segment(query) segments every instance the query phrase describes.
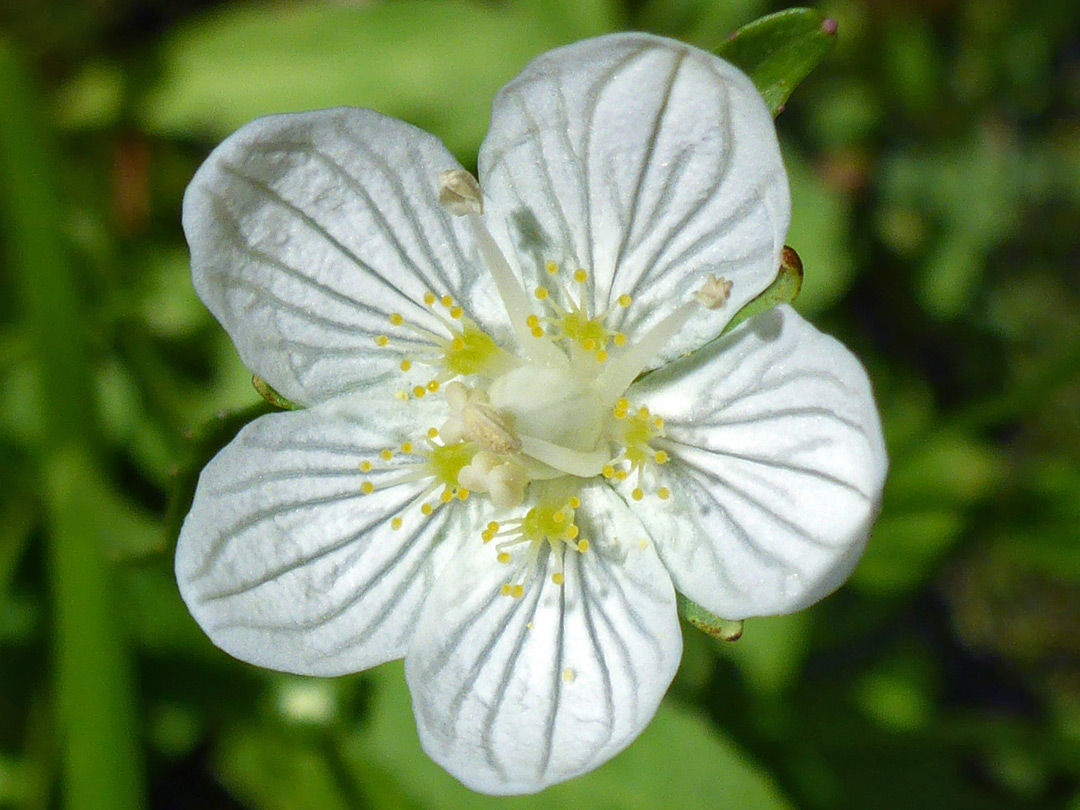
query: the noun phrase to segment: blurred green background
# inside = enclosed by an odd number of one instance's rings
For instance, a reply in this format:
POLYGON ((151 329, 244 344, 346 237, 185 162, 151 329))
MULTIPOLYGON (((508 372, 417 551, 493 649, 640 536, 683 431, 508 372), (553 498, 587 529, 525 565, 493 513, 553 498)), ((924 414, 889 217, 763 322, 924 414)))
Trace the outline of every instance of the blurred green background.
POLYGON ((486 129, 491 95, 535 53, 608 30, 645 29, 715 49, 734 29, 781 6, 760 0, 509 0, 452 4, 441 0, 251 4, 195 0, 0 0, 0 808, 114 810, 133 808, 630 808, 1080 808, 1080 4, 1058 0, 842 0, 817 7, 840 23, 837 47, 794 94, 777 120, 795 197, 791 243, 807 266, 800 310, 852 348, 869 367, 883 412, 892 461, 884 508, 864 561, 844 590, 803 614, 748 622, 743 640, 723 645, 689 628, 682 668, 655 722, 626 753, 591 775, 529 798, 476 798, 420 753, 399 663, 341 680, 304 679, 255 670, 215 650, 187 615, 172 580, 171 547, 194 473, 243 421, 264 409, 228 339, 193 294, 179 219, 184 186, 214 144, 256 114, 342 104, 374 107, 437 133, 468 166, 486 129))

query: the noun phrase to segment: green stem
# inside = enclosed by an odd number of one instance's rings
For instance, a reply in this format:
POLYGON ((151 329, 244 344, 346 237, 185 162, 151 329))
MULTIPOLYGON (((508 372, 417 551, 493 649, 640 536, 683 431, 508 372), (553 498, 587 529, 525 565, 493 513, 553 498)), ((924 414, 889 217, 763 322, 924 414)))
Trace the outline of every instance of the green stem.
POLYGON ((58 216, 62 209, 56 189, 47 131, 38 118, 37 98, 19 57, 8 42, 0 40, 0 175, 0 209, 9 265, 23 306, 32 356, 38 371, 43 432, 40 443, 40 478, 49 536, 48 559, 54 610, 58 734, 62 748, 64 806, 70 810, 137 810, 144 805, 144 785, 136 727, 130 664, 117 613, 111 566, 104 556, 100 539, 90 528, 97 505, 86 482, 98 476, 95 454, 97 420, 93 411, 93 387, 85 346, 76 279, 66 259, 58 216))

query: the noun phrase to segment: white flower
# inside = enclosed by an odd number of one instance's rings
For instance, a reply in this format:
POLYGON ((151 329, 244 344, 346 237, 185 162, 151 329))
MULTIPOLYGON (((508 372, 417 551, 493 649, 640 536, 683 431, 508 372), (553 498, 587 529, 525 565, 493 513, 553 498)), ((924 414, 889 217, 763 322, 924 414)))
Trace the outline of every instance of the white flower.
POLYGON ((774 280, 789 219, 788 191, 771 118, 749 78, 718 58, 678 43, 645 35, 613 35, 562 48, 536 59, 497 96, 476 183, 433 136, 372 111, 346 108, 258 119, 221 144, 194 178, 183 204, 196 288, 254 372, 306 410, 266 415, 247 426, 205 469, 178 544, 176 570, 184 600, 214 643, 241 659, 274 669, 320 675, 354 672, 404 655, 421 740, 428 753, 468 786, 491 793, 531 792, 597 767, 630 743, 649 721, 679 665, 681 646, 675 589, 715 614, 731 619, 793 611, 822 598, 849 576, 875 517, 887 460, 866 374, 851 354, 783 306, 756 317, 715 341, 732 316, 774 280))

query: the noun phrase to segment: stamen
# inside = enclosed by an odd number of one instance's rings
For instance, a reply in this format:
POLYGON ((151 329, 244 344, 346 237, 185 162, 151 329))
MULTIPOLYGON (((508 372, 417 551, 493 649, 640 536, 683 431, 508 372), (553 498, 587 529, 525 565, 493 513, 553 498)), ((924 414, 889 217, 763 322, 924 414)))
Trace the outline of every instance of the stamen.
POLYGON ((479 250, 492 277, 508 315, 517 340, 532 362, 539 365, 550 365, 556 367, 566 367, 566 358, 553 343, 532 339, 531 329, 526 324, 526 320, 532 312, 524 289, 512 270, 478 213, 470 212, 467 217, 479 250))

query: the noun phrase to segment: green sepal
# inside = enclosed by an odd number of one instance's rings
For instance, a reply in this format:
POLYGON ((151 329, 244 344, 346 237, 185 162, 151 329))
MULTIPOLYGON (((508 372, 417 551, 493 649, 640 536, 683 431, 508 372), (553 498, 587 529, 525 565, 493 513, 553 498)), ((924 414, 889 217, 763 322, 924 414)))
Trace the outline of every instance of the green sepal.
POLYGON ((285 410, 298 410, 303 408, 303 406, 296 404, 279 393, 263 379, 256 375, 252 375, 252 384, 255 389, 263 398, 267 402, 277 408, 285 410))
POLYGON ((761 94, 774 117, 780 113, 797 85, 830 53, 836 43, 836 23, 815 10, 804 8, 793 8, 760 18, 737 30, 730 39, 713 50, 717 55, 731 62, 748 74, 761 94))
POLYGON ((680 613, 686 621, 699 630, 704 632, 716 640, 728 642, 736 641, 742 636, 744 624, 743 620, 729 620, 720 618, 709 612, 681 594, 677 594, 677 604, 680 613))
POLYGON ((743 322, 753 316, 781 304, 789 304, 794 302, 800 292, 803 280, 803 269, 801 260, 796 252, 788 246, 784 246, 781 256, 781 263, 776 278, 765 290, 745 305, 734 315, 721 334, 726 334, 743 322))

